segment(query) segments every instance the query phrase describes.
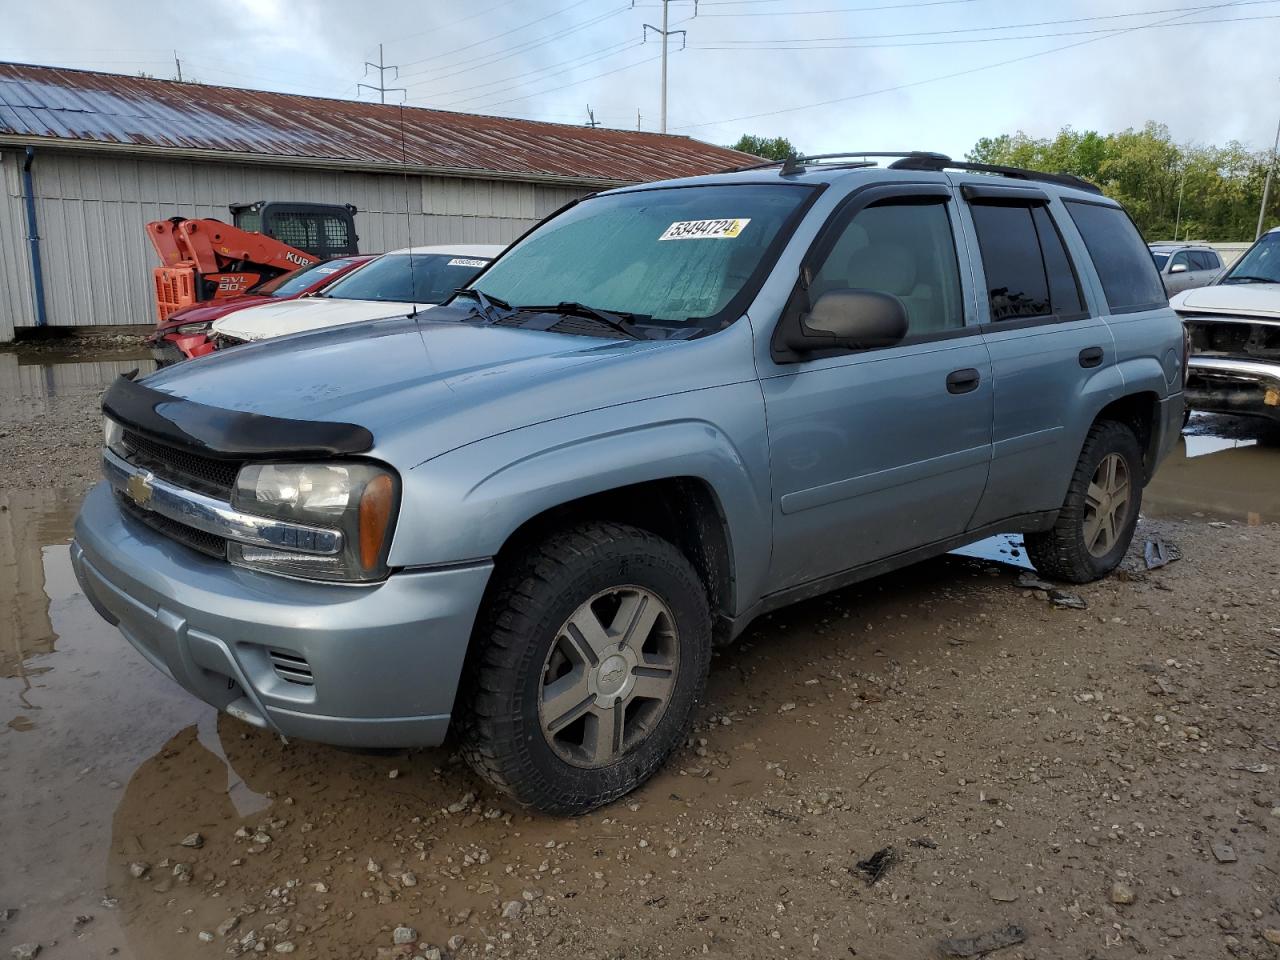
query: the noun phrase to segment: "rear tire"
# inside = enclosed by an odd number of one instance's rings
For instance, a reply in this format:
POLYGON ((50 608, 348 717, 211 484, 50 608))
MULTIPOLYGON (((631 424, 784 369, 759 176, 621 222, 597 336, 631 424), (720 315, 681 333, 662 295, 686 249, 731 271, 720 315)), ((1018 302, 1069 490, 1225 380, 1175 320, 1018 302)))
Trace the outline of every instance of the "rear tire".
POLYGON ((706 592, 692 565, 673 544, 635 527, 595 521, 558 533, 524 551, 496 582, 481 613, 461 697, 459 733, 462 753, 476 772, 523 805, 554 815, 578 815, 617 799, 649 779, 682 740, 705 687, 711 652, 711 618, 706 592))
POLYGON ((1048 531, 1027 534, 1024 538, 1029 558, 1041 575, 1073 583, 1091 582, 1109 574, 1120 564, 1129 548, 1140 512, 1143 483, 1143 456, 1137 437, 1128 425, 1114 421, 1101 421, 1091 427, 1055 525, 1048 531))

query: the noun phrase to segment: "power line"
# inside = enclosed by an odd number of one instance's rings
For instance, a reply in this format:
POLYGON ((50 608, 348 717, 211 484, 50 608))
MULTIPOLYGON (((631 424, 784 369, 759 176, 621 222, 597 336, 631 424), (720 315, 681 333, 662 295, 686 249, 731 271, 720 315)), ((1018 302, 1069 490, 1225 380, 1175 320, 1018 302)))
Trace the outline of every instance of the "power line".
POLYGON ((813 15, 858 12, 892 11, 926 7, 947 6, 977 2, 979 0, 918 0, 909 3, 867 6, 846 7, 810 10, 760 11, 729 13, 706 13, 704 17, 726 18, 733 17, 760 17, 813 15))
POLYGON ((405 79, 430 73, 436 74, 408 83, 410 87, 433 83, 479 70, 548 44, 595 25, 630 9, 624 5, 605 12, 581 23, 560 30, 544 37, 522 43, 485 55, 464 65, 460 64, 451 64, 431 69, 404 74, 405 79))
MULTIPOLYGON (((886 43, 850 43, 812 44, 801 46, 774 45, 745 48, 753 52, 762 51, 868 49, 894 49, 929 46, 973 44, 1042 39, 1114 33, 1115 27, 1073 31, 1064 31, 1007 36, 886 43)), ((1249 17, 1227 18, 1210 22, 1216 24, 1280 19, 1280 15, 1261 15, 1249 17)), ((1139 29, 1173 28, 1197 25, 1206 21, 1193 21, 1185 23, 1169 23, 1148 25, 1139 29)), ((732 51, 738 53, 744 52, 744 48, 719 46, 696 45, 690 48, 705 51, 732 51)), ((1280 0, 1268 0, 1268 2, 1280 2, 1280 0)))
MULTIPOLYGON (((642 45, 640 41, 628 40, 582 56, 576 57, 504 79, 522 81, 537 74, 543 74, 536 82, 570 72, 583 66, 603 60, 642 45), (560 66, 567 68, 557 70, 560 66)), ((452 101, 436 104, 445 108, 451 108, 478 100, 482 100, 514 90, 523 89, 525 82, 518 82, 498 89, 452 101)), ((479 87, 467 87, 439 93, 432 96, 432 100, 454 93, 464 93, 479 87)), ((493 86, 493 83, 480 86, 493 86)))
MULTIPOLYGON (((1123 13, 985 26, 891 33, 802 38, 739 39, 729 38, 713 38, 702 41, 707 43, 749 46, 780 43, 814 43, 832 41, 876 40, 986 32, 1049 26, 1056 26, 1142 16, 1154 16, 1168 13, 1199 12, 1214 10, 1214 5, 1202 3, 1191 7, 1176 7, 1123 13)), ((1278 2, 1278 0, 1243 0, 1238 6, 1269 5, 1278 2)), ((756 2, 756 0, 734 0, 734 2, 756 2)), ((759 2, 779 2, 779 0, 759 0, 759 2)))
POLYGON ((549 93, 555 92, 618 73, 659 60, 661 55, 659 54, 620 67, 565 84, 549 90, 543 90, 497 102, 479 105, 475 110, 486 110, 497 106, 501 106, 549 93))
POLYGON ((448 23, 429 29, 399 36, 393 39, 393 43, 406 42, 421 36, 430 35, 434 36, 457 27, 461 24, 485 15, 516 2, 518 0, 503 0, 501 2, 461 18, 451 19, 448 23))
POLYGON ((539 17, 503 32, 463 46, 454 48, 447 53, 407 62, 403 66, 414 66, 436 60, 474 48, 528 28, 552 18, 564 14, 593 0, 577 0, 567 6, 551 13, 539 17))
MULTIPOLYGON (((1167 23, 1181 19, 1189 14, 1182 13, 1163 21, 1118 29, 1113 33, 1083 40, 1003 60, 937 76, 808 104, 711 121, 683 125, 676 129, 691 129, 776 116, 819 107, 830 106, 962 77, 1034 59, 1167 23)), ((1233 2, 1214 5, 1215 10, 1239 5, 1233 2)), ((1210 25, 1214 21, 1200 21, 1205 25, 1210 25)))

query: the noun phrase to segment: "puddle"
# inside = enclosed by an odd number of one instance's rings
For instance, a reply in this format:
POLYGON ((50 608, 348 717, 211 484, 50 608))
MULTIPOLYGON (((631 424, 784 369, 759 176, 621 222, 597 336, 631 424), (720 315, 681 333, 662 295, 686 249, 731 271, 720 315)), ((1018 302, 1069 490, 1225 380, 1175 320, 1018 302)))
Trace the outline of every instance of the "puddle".
POLYGON ((1280 521, 1280 426, 1263 419, 1196 414, 1191 420, 1177 448, 1169 455, 1144 493, 1143 514, 1154 517, 1233 520, 1253 525, 1280 521))
POLYGON ((41 399, 102 391, 120 375, 137 369, 141 375, 155 371, 155 362, 147 351, 127 350, 100 353, 92 357, 69 357, 64 353, 26 353, 0 351, 0 396, 9 399, 41 399))
MULTIPOLYGON (((117 913, 103 903, 109 864, 129 856, 129 838, 113 835, 113 822, 122 816, 131 779, 177 734, 188 729, 218 770, 208 782, 221 792, 238 815, 261 809, 269 801, 248 789, 226 763, 212 711, 163 677, 94 612, 79 590, 71 567, 68 539, 79 498, 52 487, 44 490, 0 491, 0 595, 7 599, 0 613, 0 829, 5 853, 0 874, 0 908, 17 909, 17 917, 6 926, 5 942, 84 943, 98 956, 124 944, 117 913), (92 923, 75 924, 78 915, 93 915, 92 923)), ((156 793, 134 794, 149 816, 155 816, 156 793)))
POLYGON ((1000 534, 951 551, 952 555, 990 561, 1023 569, 1033 570, 1032 564, 1027 557, 1021 534, 1000 534))

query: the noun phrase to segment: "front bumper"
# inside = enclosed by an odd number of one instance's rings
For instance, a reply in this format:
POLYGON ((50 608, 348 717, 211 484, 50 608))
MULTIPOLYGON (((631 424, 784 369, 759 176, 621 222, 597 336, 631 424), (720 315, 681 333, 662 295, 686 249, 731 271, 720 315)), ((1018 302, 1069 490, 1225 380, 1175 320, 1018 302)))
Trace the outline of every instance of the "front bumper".
POLYGON ((151 663, 197 697, 252 724, 292 737, 347 746, 372 747, 433 746, 444 740, 474 620, 493 565, 487 562, 436 570, 404 571, 372 585, 325 584, 292 580, 237 567, 196 553, 122 514, 106 483, 91 490, 77 518, 71 554, 78 581, 91 602, 151 663))
POLYGON ((1280 421, 1280 363, 1216 356, 1193 355, 1189 362, 1189 375, 1186 390, 1187 404, 1191 409, 1209 412, 1266 416, 1280 421))

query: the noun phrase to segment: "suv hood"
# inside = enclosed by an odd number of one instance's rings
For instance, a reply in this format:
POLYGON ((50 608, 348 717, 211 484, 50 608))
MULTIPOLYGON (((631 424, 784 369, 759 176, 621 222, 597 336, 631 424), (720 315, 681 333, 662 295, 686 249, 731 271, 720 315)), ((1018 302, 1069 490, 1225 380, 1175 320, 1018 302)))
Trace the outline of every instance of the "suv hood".
POLYGON ((430 309, 434 305, 381 301, 334 299, 319 297, 308 297, 262 304, 241 310, 214 323, 212 332, 247 341, 253 341, 350 323, 410 314, 416 306, 419 311, 430 309))
POLYGON ((1280 284, 1262 283, 1240 283, 1236 284, 1215 284, 1186 291, 1175 296, 1169 303, 1179 313, 1258 317, 1275 319, 1280 318, 1280 284))
MULTIPOLYGON (((464 444, 535 423, 650 396, 714 385, 714 366, 706 357, 707 342, 729 335, 742 340, 741 358, 750 371, 750 333, 745 322, 711 339, 631 341, 406 317, 398 317, 225 349, 193 361, 165 368, 145 379, 147 387, 214 407, 286 418, 348 422, 368 428, 375 436, 375 454, 403 469, 464 444), (661 374, 633 368, 647 357, 661 362, 661 374)), ((444 307, 438 312, 458 317, 462 311, 444 307)))

